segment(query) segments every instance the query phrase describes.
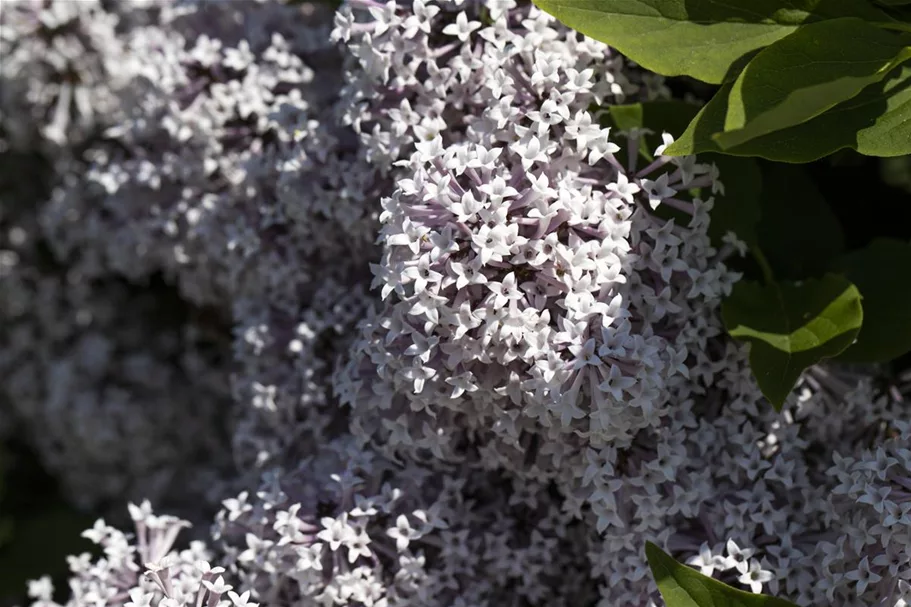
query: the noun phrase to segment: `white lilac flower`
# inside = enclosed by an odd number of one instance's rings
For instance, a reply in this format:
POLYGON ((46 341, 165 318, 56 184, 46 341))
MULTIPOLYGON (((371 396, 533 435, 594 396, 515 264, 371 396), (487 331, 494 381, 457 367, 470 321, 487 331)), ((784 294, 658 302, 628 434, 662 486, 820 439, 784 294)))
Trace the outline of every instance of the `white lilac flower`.
MULTIPOLYGON (((721 332, 711 312, 732 281, 722 265, 710 265, 711 249, 703 227, 711 202, 668 199, 668 203, 692 215, 693 228, 653 215, 638 183, 652 170, 627 173, 612 156, 589 165, 585 148, 577 156, 563 151, 532 171, 523 151, 497 145, 523 126, 518 124, 476 135, 478 141, 454 144, 431 156, 417 150, 410 161, 414 175, 384 203, 383 258, 373 281, 388 303, 367 325, 352 365, 336 387, 372 432, 383 434, 377 416, 394 421, 406 410, 410 448, 436 450, 458 460, 451 444, 461 431, 501 441, 499 459, 510 468, 538 465, 535 474, 559 473, 531 444, 534 434, 553 441, 562 435, 569 445, 627 444, 638 430, 659 424, 671 395, 668 391, 688 355, 705 362, 705 338, 721 332), (678 315, 653 318, 647 304, 661 292, 678 315), (695 299, 692 281, 707 272, 710 276, 695 299), (521 415, 504 425, 502 416, 522 403, 521 415), (493 150, 500 150, 490 162, 473 163, 493 150), (353 393, 345 383, 356 382, 362 389, 353 393), (466 402, 474 411, 471 417, 462 415, 466 402)), ((563 136, 563 126, 549 126, 555 139, 563 136)))
POLYGON ((773 576, 771 572, 763 569, 760 562, 755 560, 751 560, 748 567, 748 570, 744 572, 738 577, 738 581, 744 585, 748 585, 753 593, 761 593, 764 584, 772 580, 773 576))

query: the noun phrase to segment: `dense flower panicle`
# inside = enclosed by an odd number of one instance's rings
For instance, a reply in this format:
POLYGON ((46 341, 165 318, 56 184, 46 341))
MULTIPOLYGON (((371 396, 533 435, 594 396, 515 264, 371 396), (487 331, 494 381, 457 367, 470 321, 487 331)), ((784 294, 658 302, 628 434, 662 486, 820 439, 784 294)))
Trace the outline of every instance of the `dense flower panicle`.
MULTIPOLYGON (((255 2, 157 2, 150 13, 107 7, 135 26, 120 30, 116 46, 105 47, 132 76, 129 87, 109 90, 121 105, 109 114, 104 138, 79 153, 55 159, 62 183, 48 205, 37 205, 17 218, 3 247, 10 270, 3 296, 16 299, 5 318, 22 341, 3 354, 12 375, 7 393, 27 425, 44 430, 39 450, 52 469, 72 471, 65 484, 87 505, 110 493, 122 498, 130 483, 156 498, 180 485, 167 482, 174 467, 161 453, 180 462, 187 451, 159 434, 173 424, 201 449, 225 422, 240 417, 232 435, 242 465, 279 453, 310 425, 316 433, 323 422, 304 420, 315 404, 324 403, 329 382, 320 379, 346 341, 341 333, 361 316, 358 291, 332 287, 343 276, 347 284, 355 283, 374 236, 368 204, 373 175, 338 123, 332 104, 341 82, 337 54, 328 43, 328 11, 255 2), (212 309, 201 315, 237 320, 233 396, 244 405, 238 414, 225 395, 229 367, 213 359, 177 370, 150 368, 141 385, 120 379, 120 358, 136 367, 141 354, 159 355, 149 338, 134 339, 137 329, 167 339, 167 357, 182 355, 186 364, 195 359, 193 340, 157 328, 139 311, 133 328, 114 328, 124 321, 111 311, 129 308, 133 291, 108 283, 156 281, 159 275, 179 285, 181 298, 212 309), (55 340, 48 323, 65 336, 89 334, 85 342, 102 348, 107 371, 82 373, 88 361, 69 361, 55 340), (47 277, 34 250, 25 255, 10 244, 22 234, 50 249, 69 269, 47 277), (197 382, 217 388, 210 397, 175 385, 186 371, 197 382), (62 382, 54 400, 43 386, 69 368, 80 387, 62 382), (189 422, 194 415, 205 419, 218 410, 211 431, 189 422), (257 406, 262 392, 275 394, 276 411, 257 406), (155 418, 155 430, 140 422, 133 408, 155 418), (62 407, 65 413, 44 429, 42 418, 62 407), (265 349, 250 345, 252 332, 271 345, 265 349), (34 299, 53 309, 35 315, 34 299), (304 59, 322 67, 319 80, 304 59), (129 345, 109 344, 121 332, 129 345), (90 479, 98 480, 94 489, 83 485, 90 479)), ((49 19, 59 3, 46 3, 42 19, 49 19)), ((153 292, 135 303, 148 310, 153 292)), ((220 458, 199 457, 211 469, 220 458)), ((188 483, 195 487, 212 487, 208 481, 188 483)))
POLYGON ((90 278, 115 274, 139 283, 159 274, 178 286, 182 297, 198 306, 211 306, 232 320, 236 371, 232 378, 232 394, 242 405, 234 441, 241 467, 258 466, 328 423, 317 411, 327 401, 329 373, 348 340, 344 328, 357 323, 368 300, 358 283, 368 283, 377 212, 372 209, 385 182, 365 158, 354 133, 340 122, 345 105, 337 99, 342 82, 340 56, 329 41, 330 12, 323 6, 246 1, 242 2, 164 2, 155 16, 123 35, 124 58, 135 76, 118 97, 125 117, 108 127, 103 138, 74 159, 57 164, 63 181, 40 215, 43 232, 54 252, 90 278))
MULTIPOLYGON (((457 461, 467 440, 482 443, 484 465, 505 467, 535 477, 566 476, 583 448, 626 447, 639 430, 659 425, 681 384, 698 386, 711 374, 689 378, 689 366, 708 368, 707 342, 722 331, 714 311, 735 277, 716 261, 706 233, 715 180, 712 167, 663 157, 638 171, 636 165, 640 133, 628 133, 630 160, 622 165, 614 138, 588 110, 590 103, 626 93, 621 80, 586 66, 596 52, 573 53, 588 44, 538 12, 502 10, 492 26, 472 29, 460 19, 442 29, 461 32, 439 55, 451 59, 447 69, 471 79, 460 93, 478 106, 465 114, 465 122, 448 124, 442 114, 424 124, 394 122, 416 150, 398 164, 408 170, 391 197, 383 200, 382 261, 374 268, 375 284, 387 304, 364 325, 364 335, 346 372, 338 376, 337 391, 355 410, 355 423, 394 451, 409 450, 457 461), (708 198, 688 201, 682 191, 703 187, 708 198), (669 219, 654 211, 664 203, 683 218, 669 219), (531 47, 527 40, 537 38, 548 43, 531 47)), ((373 29, 382 30, 390 48, 407 47, 422 30, 408 25, 444 12, 421 13, 416 2, 414 15, 401 18, 374 10, 373 29)), ((393 57, 386 87, 419 87, 393 57)), ((335 35, 345 39, 354 27, 341 17, 335 35)), ((360 114, 372 116, 369 101, 360 114)), ((430 107, 416 116, 435 116, 430 107)))
POLYGON ((384 204, 382 241, 386 246, 374 282, 389 303, 366 327, 366 336, 359 346, 387 387, 373 387, 367 378, 362 391, 345 396, 366 415, 382 415, 392 422, 407 409, 418 440, 424 422, 440 427, 470 425, 495 431, 509 445, 525 450, 519 438, 529 432, 544 434, 550 443, 562 434, 583 438, 574 444, 625 445, 641 429, 658 424, 676 377, 688 376, 687 358, 707 366, 706 343, 721 331, 712 311, 732 282, 722 263, 710 264, 710 247, 704 231, 711 202, 670 200, 693 214, 688 226, 657 217, 630 193, 616 194, 614 188, 638 192, 648 179, 643 176, 628 180, 615 161, 595 168, 563 156, 526 173, 514 149, 473 144, 452 146, 434 160, 415 156, 415 179, 400 181, 398 190, 384 204), (482 156, 494 158, 484 167, 482 156), (592 184, 607 181, 603 189, 592 184))
POLYGON ((868 597, 873 600, 899 596, 911 602, 911 486, 911 425, 906 414, 900 410, 885 418, 886 426, 876 434, 875 446, 842 456, 836 455, 828 474, 836 483, 829 499, 826 514, 830 525, 842 532, 820 545, 817 551, 824 555, 822 572, 828 600, 835 600, 839 597, 868 597))
MULTIPOLYGON (((911 573, 907 555, 903 556, 908 530, 882 512, 873 519, 863 516, 864 497, 856 493, 846 500, 846 481, 853 476, 852 491, 859 492, 857 473, 875 467, 871 461, 891 461, 867 442, 882 443, 886 452, 901 444, 906 431, 902 412, 907 404, 876 395, 870 381, 847 372, 835 373, 822 368, 811 369, 781 415, 773 411, 763 402, 750 375, 744 351, 729 350, 717 387, 728 395, 721 410, 718 405, 697 409, 687 428, 680 428, 682 451, 678 451, 672 484, 652 483, 652 478, 636 483, 638 490, 659 495, 658 510, 672 516, 659 527, 672 529, 667 546, 690 555, 686 561, 704 572, 750 590, 788 597, 799 605, 903 605, 909 591, 904 581, 911 573), (852 537, 862 548, 851 552, 852 537)), ((893 477, 902 478, 900 466, 893 477)))

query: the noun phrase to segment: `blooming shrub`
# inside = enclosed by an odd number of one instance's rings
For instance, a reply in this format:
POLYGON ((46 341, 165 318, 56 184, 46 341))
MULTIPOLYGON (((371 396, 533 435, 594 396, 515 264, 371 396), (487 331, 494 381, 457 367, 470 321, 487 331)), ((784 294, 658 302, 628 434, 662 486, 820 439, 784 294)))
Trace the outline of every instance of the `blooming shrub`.
POLYGON ((100 521, 84 534, 100 552, 70 557, 69 593, 56 595, 49 577, 28 585, 35 606, 218 606, 661 606, 646 560, 645 542, 654 542, 702 573, 752 593, 774 593, 803 606, 904 606, 911 598, 911 460, 905 386, 882 391, 866 366, 810 365, 778 412, 766 402, 748 365, 748 348, 726 337, 719 308, 739 279, 747 242, 718 228, 718 204, 737 205, 745 189, 710 158, 665 156, 675 134, 613 123, 612 107, 672 97, 666 82, 521 0, 347 1, 337 10, 315 2, 179 0, 122 2, 8 2, 2 9, 0 152, 10 158, 42 158, 39 176, 1 168, 0 239, 0 396, 0 433, 21 432, 76 505, 92 509, 131 499, 132 535, 100 521))

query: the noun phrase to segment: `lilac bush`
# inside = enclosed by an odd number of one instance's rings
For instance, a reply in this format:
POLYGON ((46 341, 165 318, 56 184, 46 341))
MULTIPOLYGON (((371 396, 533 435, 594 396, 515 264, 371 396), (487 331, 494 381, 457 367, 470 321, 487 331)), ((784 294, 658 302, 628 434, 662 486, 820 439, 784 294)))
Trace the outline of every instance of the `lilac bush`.
POLYGON ((0 192, 0 398, 0 433, 20 431, 81 508, 127 499, 135 533, 124 533, 101 521, 85 533, 101 554, 72 556, 66 598, 45 578, 28 585, 34 606, 185 606, 661 606, 645 557, 645 541, 655 542, 703 573, 750 592, 776 594, 803 606, 902 607, 911 599, 911 453, 905 388, 876 390, 869 369, 825 364, 808 369, 780 413, 768 407, 749 372, 746 349, 725 337, 718 307, 740 277, 730 263, 746 248, 732 233, 717 243, 708 236, 714 209, 730 181, 709 159, 662 155, 676 134, 607 127, 605 107, 672 96, 666 82, 521 0, 348 0, 335 12, 324 2, 165 0, 119 2, 14 1, 0 11, 1 149, 43 157, 45 191, 0 192))

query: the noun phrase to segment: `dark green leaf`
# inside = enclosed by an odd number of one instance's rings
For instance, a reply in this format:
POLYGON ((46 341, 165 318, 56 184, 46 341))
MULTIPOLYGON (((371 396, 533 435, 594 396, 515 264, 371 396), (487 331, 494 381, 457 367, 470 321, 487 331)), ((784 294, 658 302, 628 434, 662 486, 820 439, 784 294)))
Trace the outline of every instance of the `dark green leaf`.
POLYGON ((865 315, 864 322, 856 342, 840 355, 839 359, 854 362, 884 362, 911 351, 911 244, 893 239, 877 239, 866 248, 846 254, 833 263, 833 269, 843 273, 857 286, 862 296, 865 315))
POLYGON ((629 130, 635 128, 641 128, 644 122, 643 103, 638 103, 634 104, 608 106, 608 113, 610 120, 618 130, 629 130))
POLYGON ((711 137, 723 129, 732 83, 725 83, 688 127, 685 133, 665 151, 670 155, 685 155, 702 152, 718 152, 738 156, 756 156, 772 160, 795 163, 811 162, 841 149, 852 148, 865 155, 886 157, 911 154, 911 66, 902 66, 893 71, 882 81, 865 88, 859 95, 802 124, 768 134, 723 151, 711 137))
POLYGON ((655 544, 647 541, 645 551, 652 574, 667 607, 797 607, 786 600, 759 594, 754 594, 733 588, 717 580, 703 575, 694 569, 679 563, 655 544))
POLYGON ((720 246, 722 237, 729 231, 733 232, 751 248, 758 246, 757 226, 761 217, 761 198, 764 187, 759 165, 755 159, 712 154, 699 155, 699 162, 713 162, 718 168, 721 181, 724 185, 724 195, 715 195, 715 204, 711 212, 711 221, 708 231, 714 245, 720 246))
POLYGON ((724 2, 699 2, 688 0, 535 0, 535 4, 565 24, 591 37, 609 44, 647 69, 669 76, 686 75, 715 84, 721 83, 729 73, 731 67, 745 55, 770 44, 795 31, 801 24, 842 17, 856 17, 874 21, 887 21, 888 17, 869 3, 856 0, 792 0, 786 3, 779 0, 728 0, 724 2))
POLYGON ((729 148, 766 134, 800 124, 857 95, 866 87, 881 80, 893 69, 911 56, 911 48, 899 33, 885 30, 856 18, 843 18, 808 24, 759 52, 746 66, 732 85, 723 132, 713 136, 721 147, 729 148))
POLYGON ((896 23, 900 26, 904 26, 911 25, 911 2, 904 4, 894 4, 890 6, 884 6, 885 10, 889 15, 892 20, 892 23, 896 23))
POLYGON ((892 6, 896 6, 911 5, 911 0, 876 0, 877 3, 883 6, 891 7, 892 6))
POLYGON ((829 274, 819 279, 813 279, 797 283, 780 282, 763 285, 748 281, 736 283, 731 296, 722 303, 722 317, 729 334, 736 338, 750 343, 750 362, 753 373, 762 392, 776 409, 780 409, 803 370, 823 360, 840 354, 854 341, 862 325, 863 315, 860 293, 854 285, 842 276, 829 274))
POLYGON ((820 275, 828 271, 833 260, 844 251, 844 234, 840 222, 806 171, 803 166, 774 163, 762 163, 762 180, 764 185, 761 197, 761 218, 757 228, 759 245, 777 278, 794 280, 820 275))

